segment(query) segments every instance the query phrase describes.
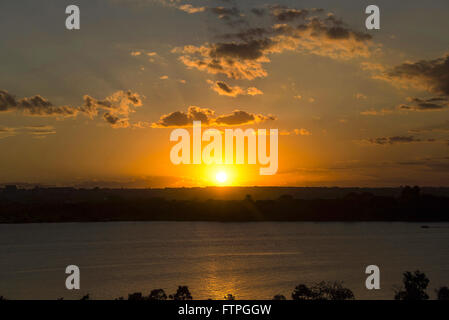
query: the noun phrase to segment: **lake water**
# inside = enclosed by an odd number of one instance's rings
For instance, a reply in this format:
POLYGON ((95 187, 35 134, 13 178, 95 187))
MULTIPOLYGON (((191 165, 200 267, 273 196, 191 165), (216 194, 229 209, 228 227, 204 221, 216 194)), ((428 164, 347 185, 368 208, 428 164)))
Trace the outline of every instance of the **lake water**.
POLYGON ((434 297, 434 288, 445 285, 449 286, 449 224, 431 224, 429 229, 419 228, 423 224, 409 223, 307 223, 297 222, 273 223, 140 222, 116 222, 111 223, 85 223, 0 225, 0 294, 11 299, 55 299, 62 296, 67 299, 78 298, 87 292, 95 299, 112 299, 139 291, 148 294, 151 289, 162 288, 168 293, 174 293, 178 285, 188 285, 195 299, 221 299, 226 293, 232 293, 238 299, 270 299, 276 294, 283 294, 289 298, 294 287, 300 283, 310 284, 319 281, 341 281, 355 293, 357 299, 393 299, 395 285, 400 285, 403 271, 421 269, 431 279, 429 294, 434 297), (71 263, 81 268, 81 291, 69 291, 65 289, 65 267, 71 263), (371 264, 379 265, 381 272, 381 290, 365 290, 365 267, 371 264))

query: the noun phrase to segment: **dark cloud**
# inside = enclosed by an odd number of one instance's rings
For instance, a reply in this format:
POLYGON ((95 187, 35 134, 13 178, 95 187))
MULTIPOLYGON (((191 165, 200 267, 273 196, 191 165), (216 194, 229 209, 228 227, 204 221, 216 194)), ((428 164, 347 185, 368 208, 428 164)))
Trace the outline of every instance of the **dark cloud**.
POLYGON ((161 116, 158 122, 152 124, 152 127, 156 128, 177 127, 188 127, 193 125, 193 121, 201 121, 203 126, 223 126, 244 125, 263 122, 272 120, 276 120, 276 117, 271 115, 266 116, 261 114, 256 114, 245 112, 247 111, 236 110, 229 114, 217 116, 215 116, 215 112, 211 109, 198 107, 194 106, 190 106, 186 112, 182 111, 177 111, 161 116))
POLYGON ((216 15, 219 19, 223 21, 228 25, 232 27, 234 27, 244 25, 248 23, 244 16, 244 14, 236 7, 224 7, 220 6, 218 7, 214 7, 208 8, 209 12, 216 15))
POLYGON ((302 18, 302 19, 308 16, 310 11, 306 9, 299 9, 283 7, 275 6, 276 7, 271 7, 271 15, 279 22, 290 22, 294 20, 302 18))
POLYGON ((215 119, 216 124, 221 125, 237 125, 257 123, 273 120, 277 118, 271 115, 266 116, 259 114, 254 114, 246 112, 247 111, 234 110, 231 114, 225 115, 220 116, 215 119))
POLYGON ((116 128, 125 128, 130 126, 128 119, 130 114, 134 112, 136 107, 142 106, 142 97, 137 93, 127 90, 129 91, 118 91, 103 100, 99 100, 87 95, 84 96, 84 104, 78 109, 82 112, 92 118, 97 115, 100 111, 105 111, 102 118, 113 127, 116 128))
POLYGON ((258 27, 254 27, 256 28, 248 28, 245 30, 238 32, 234 33, 230 33, 222 35, 221 37, 225 39, 239 39, 243 41, 247 42, 261 38, 264 36, 273 33, 265 28, 258 27))
POLYGON ((261 39, 259 40, 251 40, 247 42, 237 43, 234 42, 230 43, 219 43, 215 45, 209 55, 213 58, 227 58, 245 60, 256 60, 264 55, 264 51, 274 44, 270 39, 261 39))
MULTIPOLYGON (((235 33, 228 33, 220 37, 229 40, 212 43, 206 43, 200 46, 189 45, 181 48, 175 48, 172 52, 180 54, 180 60, 189 68, 194 68, 212 74, 224 74, 229 78, 250 80, 267 76, 267 72, 262 65, 271 61, 269 55, 286 51, 299 51, 337 59, 349 59, 357 57, 369 57, 371 53, 379 48, 370 42, 372 36, 368 34, 352 30, 341 21, 332 15, 324 17, 306 17, 299 26, 286 23, 273 25, 269 28, 258 26, 252 26, 235 33)), ((313 9, 302 10, 283 8, 279 8, 271 10, 282 19, 289 20, 291 15, 303 15, 313 9)))
POLYGON ((246 89, 243 88, 239 86, 232 86, 223 81, 213 81, 209 80, 207 81, 210 85, 211 83, 211 88, 220 95, 232 97, 236 97, 240 95, 249 95, 251 96, 260 95, 264 93, 260 90, 254 87, 250 87, 246 89))
POLYGON ((128 117, 136 108, 142 105, 142 100, 139 94, 129 91, 118 91, 102 100, 99 100, 87 95, 83 97, 84 102, 80 107, 71 106, 55 106, 48 100, 40 95, 19 99, 13 95, 4 90, 0 90, 0 112, 16 111, 28 116, 57 117, 76 117, 79 113, 92 118, 97 116, 99 112, 104 112, 103 119, 113 127, 118 128, 129 127, 128 117))
POLYGON ((0 90, 0 112, 17 111, 21 112, 27 115, 34 116, 47 116, 70 117, 78 115, 79 110, 75 107, 63 106, 54 106, 51 102, 44 98, 39 95, 18 99, 14 96, 4 90, 0 90))
POLYGON ((358 31, 355 31, 346 26, 343 21, 337 18, 333 15, 329 15, 324 20, 318 17, 314 17, 303 23, 298 26, 297 29, 304 32, 308 30, 311 31, 311 36, 314 37, 324 36, 325 38, 333 40, 346 40, 351 39, 357 42, 362 42, 367 41, 372 39, 372 36, 370 34, 358 31))
POLYGON ((190 106, 186 112, 182 111, 177 111, 161 116, 158 122, 154 123, 153 127, 159 128, 168 127, 180 127, 191 126, 193 121, 201 121, 203 125, 207 125, 211 122, 215 112, 213 110, 206 108, 202 108, 195 106, 190 106))
POLYGON ((228 20, 232 18, 230 17, 237 17, 241 15, 240 10, 236 7, 229 7, 231 8, 221 7, 222 6, 218 7, 209 8, 209 11, 216 15, 221 19, 228 20))
POLYGON ((405 144, 412 143, 438 143, 445 142, 445 140, 438 139, 432 138, 428 138, 424 139, 420 138, 415 138, 417 137, 409 135, 407 136, 399 136, 383 137, 368 139, 362 141, 362 144, 385 145, 405 144))
POLYGON ((390 137, 382 137, 371 139, 364 140, 370 144, 385 145, 399 144, 408 143, 421 142, 422 140, 413 136, 394 136, 390 137))
POLYGON ((449 95, 449 55, 444 57, 431 60, 423 60, 412 63, 404 63, 395 67, 390 70, 386 71, 383 75, 377 78, 389 81, 400 86, 411 86, 430 91, 431 92, 443 95, 449 95))
POLYGON ((409 98, 409 104, 403 104, 398 107, 400 110, 407 111, 437 111, 441 110, 449 105, 449 100, 445 97, 437 97, 433 98, 424 99, 418 98, 409 98))

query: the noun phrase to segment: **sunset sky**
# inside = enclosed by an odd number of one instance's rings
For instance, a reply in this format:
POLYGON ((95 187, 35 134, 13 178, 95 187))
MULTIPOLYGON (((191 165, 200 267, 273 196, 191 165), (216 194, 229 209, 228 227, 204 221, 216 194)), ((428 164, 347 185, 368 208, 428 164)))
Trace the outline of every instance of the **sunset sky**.
POLYGON ((449 4, 448 0, 420 1, 374 1, 381 9, 381 30, 365 29, 365 8, 373 1, 271 1, 193 0, 185 1, 151 0, 76 0, 81 12, 81 30, 71 31, 65 29, 65 8, 75 1, 20 1, 0 2, 0 183, 40 183, 48 185, 151 187, 201 186, 219 184, 216 178, 218 172, 227 172, 229 185, 334 186, 396 186, 408 184, 449 186, 449 4), (204 165, 173 165, 170 161, 170 133, 174 128, 188 126, 201 118, 205 126, 279 129, 279 170, 275 176, 259 176, 259 165, 208 166, 204 165))

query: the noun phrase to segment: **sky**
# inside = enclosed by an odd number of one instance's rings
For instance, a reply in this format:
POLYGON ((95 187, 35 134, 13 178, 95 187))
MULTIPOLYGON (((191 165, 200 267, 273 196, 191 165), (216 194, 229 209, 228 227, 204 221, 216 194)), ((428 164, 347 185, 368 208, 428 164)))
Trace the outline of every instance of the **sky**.
POLYGON ((396 186, 410 184, 426 186, 449 186, 449 19, 449 1, 375 1, 380 10, 380 30, 367 30, 365 9, 373 1, 271 1, 193 0, 185 1, 155 0, 77 0, 81 15, 81 30, 67 30, 65 9, 72 1, 7 1, 0 2, 0 183, 21 183, 53 185, 136 187, 182 187, 220 185, 216 173, 227 173, 226 185, 265 186, 396 186), (173 165, 170 160, 170 133, 177 127, 191 127, 193 120, 202 120, 202 127, 279 129, 279 168, 274 176, 260 176, 258 165, 173 165))

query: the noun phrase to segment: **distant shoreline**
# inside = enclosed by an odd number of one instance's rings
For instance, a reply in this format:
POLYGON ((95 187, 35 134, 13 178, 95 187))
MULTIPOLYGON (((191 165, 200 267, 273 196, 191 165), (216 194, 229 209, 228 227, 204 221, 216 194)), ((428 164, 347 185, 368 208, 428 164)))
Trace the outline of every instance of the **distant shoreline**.
POLYGON ((92 190, 66 188, 36 189, 27 190, 10 188, 0 192, 0 224, 21 223, 93 222, 134 221, 193 221, 216 222, 248 222, 275 221, 332 222, 415 222, 425 223, 449 221, 449 197, 422 193, 419 187, 405 187, 397 190, 397 196, 379 195, 368 192, 351 192, 344 194, 338 189, 334 198, 298 198, 282 189, 283 194, 274 199, 256 200, 251 194, 247 194, 236 200, 198 198, 189 194, 190 199, 176 199, 157 196, 146 191, 130 190, 90 189, 92 190))

